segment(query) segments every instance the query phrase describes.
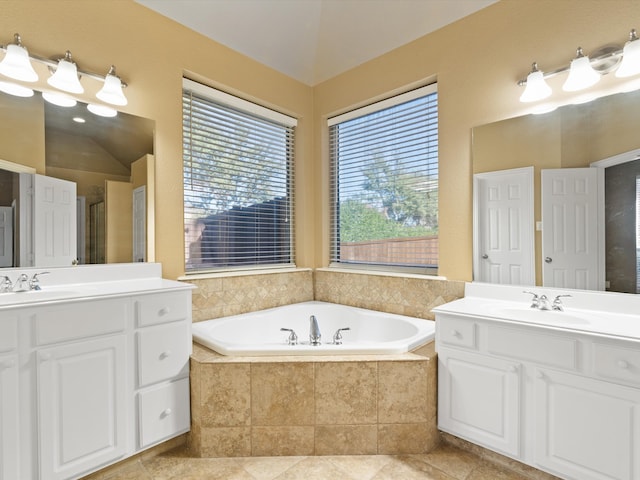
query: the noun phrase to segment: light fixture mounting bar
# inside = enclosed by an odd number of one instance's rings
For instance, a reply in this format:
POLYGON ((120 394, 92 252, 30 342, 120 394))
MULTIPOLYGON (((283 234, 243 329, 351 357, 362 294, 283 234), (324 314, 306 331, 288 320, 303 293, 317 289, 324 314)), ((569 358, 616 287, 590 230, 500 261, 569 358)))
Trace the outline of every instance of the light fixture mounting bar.
MULTIPOLYGON (((624 50, 621 48, 616 48, 615 50, 606 52, 594 57, 589 57, 590 63, 592 64, 596 63, 612 58, 616 57, 620 58, 624 50)), ((554 70, 546 71, 543 73, 543 77, 545 80, 553 77, 559 74, 569 71, 570 67, 570 64, 561 67, 554 70)), ((527 82, 526 78, 518 81, 517 84, 520 86, 525 86, 527 82)))

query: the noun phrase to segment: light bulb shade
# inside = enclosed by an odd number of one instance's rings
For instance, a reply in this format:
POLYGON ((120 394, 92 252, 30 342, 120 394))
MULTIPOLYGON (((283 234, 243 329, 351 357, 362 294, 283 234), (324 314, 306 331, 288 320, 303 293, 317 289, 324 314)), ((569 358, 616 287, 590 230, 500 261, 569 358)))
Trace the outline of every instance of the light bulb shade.
POLYGON ((530 73, 527 78, 525 90, 520 97, 520 102, 533 102, 541 100, 550 96, 552 92, 552 90, 546 82, 543 75, 543 72, 537 70, 530 73))
POLYGON ((627 42, 623 49, 622 60, 618 68, 615 73, 615 76, 623 78, 635 75, 640 74, 640 40, 636 38, 627 42))
POLYGON ((110 72, 105 78, 104 86, 96 95, 97 98, 109 104, 121 106, 127 105, 127 99, 124 94, 122 88, 122 84, 120 78, 110 72))
POLYGON ((76 64, 71 59, 71 54, 67 51, 64 59, 60 60, 55 72, 47 81, 48 84, 60 90, 71 93, 79 94, 85 92, 79 80, 76 64))
POLYGON ((94 104, 88 104, 87 109, 92 113, 99 116, 106 117, 113 117, 117 116, 118 111, 110 107, 104 105, 94 104))
POLYGON ((30 88, 9 82, 0 81, 0 91, 1 91, 10 95, 20 97, 30 97, 34 95, 34 91, 30 88))
POLYGON ((0 73, 5 76, 18 80, 28 82, 34 82, 38 80, 38 76, 31 64, 27 50, 23 46, 15 44, 10 44, 6 46, 6 51, 5 56, 0 63, 0 73))
POLYGON ((563 86, 563 91, 578 91, 589 87, 597 83, 601 77, 593 68, 590 63, 589 58, 585 56, 579 56, 572 60, 571 63, 568 77, 563 86))
POLYGON ((42 92, 42 97, 49 103, 62 107, 72 107, 76 105, 77 101, 73 98, 65 94, 54 92, 42 92))

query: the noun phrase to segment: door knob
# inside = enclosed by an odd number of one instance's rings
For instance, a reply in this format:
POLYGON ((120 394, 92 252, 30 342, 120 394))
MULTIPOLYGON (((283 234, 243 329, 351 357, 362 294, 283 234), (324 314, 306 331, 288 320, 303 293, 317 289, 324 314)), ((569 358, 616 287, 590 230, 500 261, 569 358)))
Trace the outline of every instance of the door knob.
POLYGON ((547 263, 552 263, 552 258, 550 257, 545 257, 545 260, 543 260, 547 263))
POLYGON ((487 259, 489 258, 488 255, 489 254, 483 254, 482 257, 483 259, 487 259))

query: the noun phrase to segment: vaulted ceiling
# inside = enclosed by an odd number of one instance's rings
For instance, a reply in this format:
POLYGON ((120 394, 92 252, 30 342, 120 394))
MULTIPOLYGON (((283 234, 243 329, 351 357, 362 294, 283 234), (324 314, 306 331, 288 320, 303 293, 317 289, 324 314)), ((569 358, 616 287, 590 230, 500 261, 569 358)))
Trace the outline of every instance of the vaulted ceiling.
POLYGON ((312 86, 403 45, 496 2, 498 0, 178 0, 136 0, 137 2, 210 38, 306 84, 312 86))

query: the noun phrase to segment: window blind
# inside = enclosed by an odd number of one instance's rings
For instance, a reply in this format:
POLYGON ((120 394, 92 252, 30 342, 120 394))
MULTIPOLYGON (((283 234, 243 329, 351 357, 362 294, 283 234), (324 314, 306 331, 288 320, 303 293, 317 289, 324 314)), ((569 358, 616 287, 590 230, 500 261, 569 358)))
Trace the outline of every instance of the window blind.
POLYGON ((293 167, 295 119, 185 79, 183 86, 183 151, 185 262, 187 273, 227 269, 237 269, 291 266, 293 262, 293 167))
POLYGON ((331 205, 331 247, 330 256, 332 264, 361 266, 420 269, 426 273, 435 273, 438 261, 438 109, 437 86, 433 84, 328 120, 331 164, 330 185, 331 205))

